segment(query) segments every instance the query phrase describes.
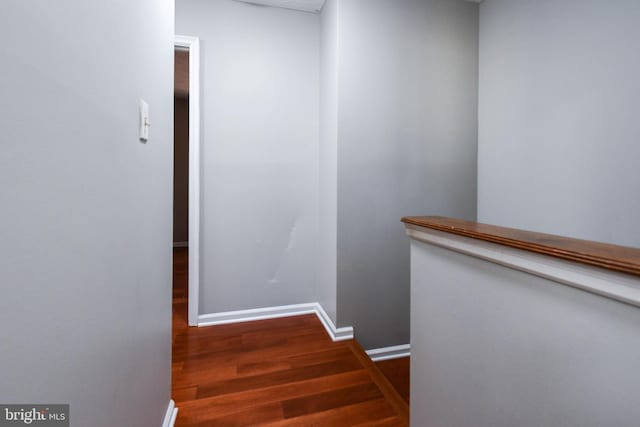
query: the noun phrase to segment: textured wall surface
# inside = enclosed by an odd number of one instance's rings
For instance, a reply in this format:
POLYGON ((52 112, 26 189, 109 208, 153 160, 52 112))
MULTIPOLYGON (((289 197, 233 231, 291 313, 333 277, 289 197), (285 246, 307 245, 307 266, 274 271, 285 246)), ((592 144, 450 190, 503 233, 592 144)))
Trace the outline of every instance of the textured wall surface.
POLYGON ((636 397, 640 391, 640 374, 636 368, 640 359, 640 341, 637 332, 640 327, 640 309, 632 306, 502 266, 419 242, 412 242, 411 424, 420 426, 497 427, 579 426, 590 427, 610 426, 631 427, 637 425, 640 412, 636 397))
POLYGON ((172 218, 173 1, 165 0, 94 2, 70 0, 64 2, 7 0, 3 2, 0 18, 2 73, 0 84, 0 127, 3 133, 0 151, 0 172, 2 208, 0 226, 0 269, 2 276, 0 307, 0 395, 3 403, 70 403, 71 426, 104 426, 159 427, 170 399, 172 218), (145 145, 138 140, 138 98, 144 98, 150 105, 151 138, 145 145))
POLYGON ((640 37, 640 3, 635 0, 604 2, 572 0, 554 1, 534 1, 486 0, 480 7, 480 65, 478 215, 481 221, 506 226, 632 246, 640 246, 640 228, 636 223, 636 213, 640 211, 640 198, 635 196, 640 175, 637 165, 640 154, 640 122, 637 117, 640 100, 640 59, 637 42, 640 37))
POLYGON ((339 3, 338 180, 337 288, 338 324, 354 326, 357 338, 367 349, 409 343, 409 248, 400 217, 407 215, 443 215, 476 220, 477 74, 478 5, 464 1, 435 0, 415 1, 352 0, 339 3))
POLYGON ((202 141, 201 146, 201 204, 200 313, 210 313, 317 301, 318 162, 320 27, 320 15, 282 9, 257 6, 229 0, 180 0, 176 6, 176 30, 178 34, 196 36, 201 38, 202 141))

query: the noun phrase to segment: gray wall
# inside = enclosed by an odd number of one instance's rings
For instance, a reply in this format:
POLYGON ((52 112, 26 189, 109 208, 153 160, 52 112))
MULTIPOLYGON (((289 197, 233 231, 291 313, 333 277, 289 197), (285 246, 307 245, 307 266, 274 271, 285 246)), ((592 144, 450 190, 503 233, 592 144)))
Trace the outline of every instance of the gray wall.
POLYGON ((565 426, 570 427, 637 426, 639 417, 640 373, 637 368, 640 360, 640 312, 638 308, 468 256, 418 242, 412 242, 411 424, 416 426, 497 427, 565 426))
POLYGON ((71 426, 160 426, 170 399, 172 148, 173 2, 166 0, 99 2, 69 0, 65 2, 4 0, 0 20, 2 75, 0 79, 0 172, 2 208, 0 227, 0 269, 2 276, 0 307, 0 394, 3 403, 70 403, 71 426), (137 138, 139 97, 149 101, 152 125, 150 142, 142 145, 137 138))
POLYGON ((338 156, 337 301, 339 325, 354 325, 357 338, 366 349, 409 343, 409 250, 400 219, 404 215, 445 215, 474 220, 476 216, 477 69, 478 21, 478 5, 461 0, 352 0, 339 3, 338 156))
POLYGON ((320 22, 319 15, 281 9, 255 6, 230 0, 178 0, 176 7, 176 33, 201 37, 202 127, 201 299, 200 314, 317 301, 316 263, 318 218, 319 50, 320 22))
POLYGON ((337 256, 337 194, 338 92, 338 0, 327 0, 322 10, 321 17, 320 110, 319 181, 319 224, 318 247, 318 269, 319 301, 329 316, 336 324, 337 256))
POLYGON ((640 142, 640 123, 637 112, 640 106, 640 56, 637 49, 640 36, 640 4, 637 0, 587 1, 485 0, 480 7, 480 67, 479 174, 478 215, 480 221, 508 226, 626 245, 640 246, 640 229, 636 223, 636 213, 640 211, 640 199, 637 195, 637 185, 640 180, 640 142))

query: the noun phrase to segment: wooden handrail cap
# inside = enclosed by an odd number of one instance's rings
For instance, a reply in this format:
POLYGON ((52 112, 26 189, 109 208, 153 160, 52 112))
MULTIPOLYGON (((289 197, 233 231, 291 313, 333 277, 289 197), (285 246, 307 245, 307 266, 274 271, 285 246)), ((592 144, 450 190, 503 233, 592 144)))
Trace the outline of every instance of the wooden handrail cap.
POLYGON ((412 216, 402 218, 402 222, 416 226, 423 227, 512 247, 520 249, 612 270, 640 276, 640 249, 554 235, 516 229, 445 217, 433 216, 412 216))

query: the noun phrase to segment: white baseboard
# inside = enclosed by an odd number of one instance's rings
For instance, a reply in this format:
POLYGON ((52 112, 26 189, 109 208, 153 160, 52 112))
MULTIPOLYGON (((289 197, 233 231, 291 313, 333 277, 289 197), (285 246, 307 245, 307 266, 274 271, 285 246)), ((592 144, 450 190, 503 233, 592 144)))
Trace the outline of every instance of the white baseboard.
POLYGON ((185 248, 189 247, 189 242, 174 242, 173 245, 174 248, 185 248))
POLYGON ((354 339, 354 332, 353 327, 345 327, 337 328, 331 319, 319 303, 315 303, 317 309, 316 314, 331 337, 333 341, 341 341, 345 340, 354 339))
POLYGON ((388 360, 410 356, 410 343, 405 345, 401 345, 382 348, 369 350, 365 351, 374 362, 388 360))
MULTIPOLYGON (((271 307, 206 314, 198 316, 198 327, 203 327, 243 322, 279 318, 307 314, 315 314, 318 318, 333 341, 340 341, 354 339, 354 331, 352 327, 347 327, 337 328, 331 319, 319 303, 307 303, 292 305, 271 307)), ((410 356, 410 344, 394 346, 365 351, 374 362, 399 358, 410 356)))
POLYGON ((316 314, 333 341, 339 341, 353 339, 354 335, 352 327, 347 327, 337 328, 319 303, 308 303, 302 304, 235 311, 207 314, 198 316, 198 326, 200 327, 242 322, 269 319, 307 314, 316 314))
POLYGON ((173 427, 177 418, 178 408, 175 407, 175 402, 172 400, 170 400, 162 425, 162 427, 173 427))

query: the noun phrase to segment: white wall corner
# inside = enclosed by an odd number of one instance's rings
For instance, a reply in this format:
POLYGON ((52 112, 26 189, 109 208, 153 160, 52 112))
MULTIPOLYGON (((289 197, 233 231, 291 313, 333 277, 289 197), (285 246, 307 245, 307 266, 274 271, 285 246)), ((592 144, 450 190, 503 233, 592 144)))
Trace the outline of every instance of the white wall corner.
POLYGON ((315 314, 318 318, 333 341, 341 341, 355 338, 354 337, 353 327, 347 327, 337 328, 320 304, 316 303, 309 303, 283 306, 279 306, 208 314, 198 316, 198 327, 203 327, 259 320, 263 320, 307 314, 315 314))
POLYGON ((410 343, 405 345, 400 345, 369 350, 366 351, 366 354, 370 357, 373 362, 375 362, 400 358, 406 357, 410 357, 410 343))
POLYGON ((354 334, 353 327, 347 327, 337 328, 329 316, 322 307, 320 303, 314 303, 317 305, 317 309, 316 313, 318 317, 331 337, 333 341, 340 341, 352 339, 354 338, 354 334))
POLYGON ((162 425, 162 427, 172 427, 175 425, 176 417, 177 419, 178 408, 175 407, 175 403, 174 400, 170 400, 169 404, 168 405, 162 425))

